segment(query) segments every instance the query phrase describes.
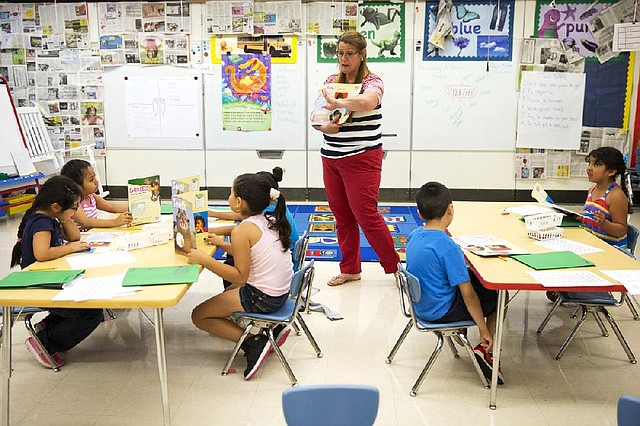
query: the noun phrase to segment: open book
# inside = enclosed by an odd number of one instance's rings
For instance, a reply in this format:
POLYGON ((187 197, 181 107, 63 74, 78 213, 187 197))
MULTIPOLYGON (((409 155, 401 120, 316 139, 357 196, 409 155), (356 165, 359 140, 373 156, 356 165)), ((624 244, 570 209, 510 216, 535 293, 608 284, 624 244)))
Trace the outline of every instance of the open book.
POLYGON ((322 87, 314 104, 310 119, 310 125, 320 125, 329 123, 338 118, 338 124, 343 124, 348 118, 351 112, 344 108, 339 108, 334 110, 326 109, 326 100, 322 92, 324 90, 335 99, 346 99, 351 96, 359 94, 362 84, 329 83, 322 87))
POLYGON ((467 236, 454 237, 453 240, 462 248, 474 254, 485 257, 490 256, 508 256, 516 254, 527 254, 530 253, 505 241, 489 235, 469 235, 467 236))

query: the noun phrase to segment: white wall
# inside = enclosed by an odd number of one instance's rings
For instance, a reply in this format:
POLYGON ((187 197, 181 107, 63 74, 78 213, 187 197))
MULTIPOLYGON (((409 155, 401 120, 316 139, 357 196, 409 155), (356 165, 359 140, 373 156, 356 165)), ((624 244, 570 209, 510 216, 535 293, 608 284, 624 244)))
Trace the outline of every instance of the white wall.
MULTIPOLYGON (((383 163, 382 188, 415 188, 430 180, 438 180, 452 188, 513 189, 529 189, 534 182, 513 180, 513 152, 473 151, 414 151, 411 137, 413 93, 412 68, 421 58, 422 52, 415 52, 416 42, 423 40, 424 22, 424 2, 407 2, 405 23, 406 47, 405 63, 372 63, 369 68, 383 76, 387 91, 383 105, 385 109, 398 109, 384 115, 394 121, 386 126, 400 126, 399 140, 385 140, 386 157, 383 163), (414 12, 416 4, 422 12, 417 18, 414 12)), ((304 145, 305 149, 284 150, 282 160, 260 159, 255 150, 210 149, 205 152, 170 150, 147 152, 109 148, 107 139, 108 154, 104 166, 103 180, 106 185, 125 185, 128 178, 159 172, 165 183, 175 176, 202 174, 208 187, 227 187, 239 173, 261 170, 270 170, 277 165, 287 169, 282 186, 293 188, 323 188, 319 152, 320 134, 309 128, 304 145)), ((297 54, 307 56, 300 61, 306 68, 306 87, 291 87, 292 90, 305 92, 307 106, 314 100, 319 78, 324 78, 334 67, 316 63, 315 36, 299 35, 302 44, 297 54)), ((516 0, 514 23, 514 38, 526 37, 534 33, 535 1, 516 0)), ((588 184, 585 178, 569 179, 548 179, 542 182, 546 189, 570 190, 585 190, 588 184)), ((194 37, 203 37, 200 27, 204 5, 192 4, 194 37)), ((215 138, 225 138, 225 132, 208 129, 208 138, 213 130, 215 138)), ((267 133, 255 132, 254 138, 269 138, 267 133)), ((634 81, 634 99, 638 74, 636 70, 634 81)), ((632 102, 631 118, 635 116, 635 103, 632 102)), ((301 111, 306 120, 309 111, 301 111)), ((107 122, 109 112, 105 111, 107 122)))

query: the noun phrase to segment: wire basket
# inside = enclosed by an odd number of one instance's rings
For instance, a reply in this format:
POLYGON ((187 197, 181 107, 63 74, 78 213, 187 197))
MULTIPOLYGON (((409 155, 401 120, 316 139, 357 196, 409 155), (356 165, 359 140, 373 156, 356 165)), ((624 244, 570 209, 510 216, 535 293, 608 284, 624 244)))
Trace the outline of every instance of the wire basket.
POLYGON ((528 230, 527 233, 530 238, 533 238, 541 241, 545 240, 549 240, 561 238, 564 232, 563 228, 556 227, 548 229, 540 230, 528 230))
POLYGON ((173 236, 173 224, 171 220, 167 220, 154 223, 146 224, 142 226, 142 231, 145 231, 157 233, 163 233, 165 232, 170 234, 170 240, 173 236))
POLYGON ((128 251, 167 243, 171 238, 173 232, 145 231, 144 231, 122 236, 117 238, 117 248, 121 250, 128 251))
POLYGON ((551 212, 547 213, 543 213, 524 217, 526 229, 530 231, 546 230, 558 227, 562 222, 563 214, 555 212, 551 212))

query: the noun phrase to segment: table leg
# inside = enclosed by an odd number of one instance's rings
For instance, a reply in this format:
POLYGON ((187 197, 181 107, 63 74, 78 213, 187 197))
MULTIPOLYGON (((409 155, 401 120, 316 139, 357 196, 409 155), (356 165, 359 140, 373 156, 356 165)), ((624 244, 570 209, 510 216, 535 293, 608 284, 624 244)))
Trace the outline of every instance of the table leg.
POLYGON ((10 422, 10 411, 9 413, 10 398, 11 357, 12 325, 12 306, 3 306, 3 311, 2 358, 2 407, 3 411, 2 422, 2 426, 8 426, 10 422))
POLYGON ((167 370, 166 365, 166 359, 164 335, 163 312, 163 308, 156 308, 154 311, 155 333, 157 352, 158 367, 161 390, 163 409, 164 425, 171 425, 170 417, 168 395, 167 370))
POLYGON ((495 410, 496 406, 498 381, 498 369, 500 364, 502 340, 503 328, 503 323, 505 314, 506 302, 506 290, 498 290, 498 296, 496 326, 494 338, 493 353, 493 364, 494 366, 491 380, 490 401, 490 409, 495 410))

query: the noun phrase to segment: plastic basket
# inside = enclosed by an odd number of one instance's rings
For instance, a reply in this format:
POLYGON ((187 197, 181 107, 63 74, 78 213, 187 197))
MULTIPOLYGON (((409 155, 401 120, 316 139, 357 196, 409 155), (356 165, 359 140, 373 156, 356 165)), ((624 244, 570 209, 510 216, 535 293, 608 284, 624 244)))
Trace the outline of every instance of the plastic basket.
POLYGON ((167 243, 173 234, 170 232, 146 231, 140 231, 142 232, 133 233, 129 235, 125 235, 117 238, 116 241, 117 248, 125 251, 129 251, 167 243))
POLYGON ((548 240, 561 238, 564 232, 563 228, 555 228, 540 230, 528 230, 527 233, 529 237, 542 241, 543 240, 548 240))
POLYGON ((543 213, 524 217, 526 229, 534 231, 541 230, 545 230, 558 227, 562 222, 563 214, 555 212, 550 212, 548 213, 543 213))
POLYGON ((154 223, 146 224, 142 226, 142 231, 145 231, 159 233, 168 233, 170 236, 170 240, 173 236, 173 225, 172 221, 168 220, 169 221, 163 221, 154 223))

